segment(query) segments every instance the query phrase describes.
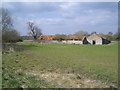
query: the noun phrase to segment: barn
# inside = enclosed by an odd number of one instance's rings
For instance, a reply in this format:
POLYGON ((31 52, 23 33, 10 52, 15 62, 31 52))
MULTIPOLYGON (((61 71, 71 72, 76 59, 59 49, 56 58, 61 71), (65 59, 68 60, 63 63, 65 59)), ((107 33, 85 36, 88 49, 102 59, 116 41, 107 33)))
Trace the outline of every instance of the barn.
POLYGON ((84 37, 82 41, 84 43, 82 44, 87 44, 98 45, 109 44, 110 42, 110 41, 100 36, 95 33, 93 34, 88 37, 84 37))

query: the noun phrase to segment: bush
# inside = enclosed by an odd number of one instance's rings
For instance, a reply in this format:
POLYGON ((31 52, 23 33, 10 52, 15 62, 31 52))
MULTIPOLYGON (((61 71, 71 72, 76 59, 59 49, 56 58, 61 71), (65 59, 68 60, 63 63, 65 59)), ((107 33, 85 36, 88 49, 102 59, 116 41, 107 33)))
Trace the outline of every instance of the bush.
POLYGON ((18 42, 20 40, 21 42, 20 37, 19 33, 15 30, 13 29, 12 29, 10 30, 6 30, 2 31, 2 42, 5 43, 7 42, 12 43, 18 42))

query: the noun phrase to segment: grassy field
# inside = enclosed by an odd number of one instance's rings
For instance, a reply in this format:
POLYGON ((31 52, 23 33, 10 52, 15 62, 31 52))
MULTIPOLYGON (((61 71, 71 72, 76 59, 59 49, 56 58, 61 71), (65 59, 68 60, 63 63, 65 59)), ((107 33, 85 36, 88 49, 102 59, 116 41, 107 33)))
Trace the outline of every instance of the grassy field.
MULTIPOLYGON (((118 64, 118 46, 116 43, 109 45, 76 45, 56 44, 29 44, 25 43, 20 45, 24 48, 25 48, 25 50, 18 52, 7 54, 3 54, 3 87, 61 87, 55 83, 51 83, 51 85, 46 78, 44 79, 40 77, 38 77, 38 75, 44 72, 49 72, 54 73, 54 72, 58 73, 62 75, 69 74, 81 75, 81 77, 91 78, 91 79, 95 80, 99 80, 104 83, 112 84, 117 85, 118 75, 118 70, 117 72, 118 64)), ((64 85, 61 85, 63 87, 73 87, 68 85, 64 86, 66 84, 65 83, 64 81, 64 85)), ((47 79, 51 79, 50 77, 47 79)), ((66 83, 68 82, 70 81, 66 81, 66 83)), ((99 87, 101 86, 97 86, 95 87, 99 87)), ((54 75, 53 79, 55 77, 54 75)))

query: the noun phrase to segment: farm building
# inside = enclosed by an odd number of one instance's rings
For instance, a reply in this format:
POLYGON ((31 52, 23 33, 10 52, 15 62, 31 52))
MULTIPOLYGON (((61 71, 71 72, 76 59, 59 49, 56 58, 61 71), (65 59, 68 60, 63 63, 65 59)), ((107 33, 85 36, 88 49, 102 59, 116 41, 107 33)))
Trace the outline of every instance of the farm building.
POLYGON ((45 36, 41 36, 37 39, 44 40, 53 40, 54 38, 54 36, 50 36, 44 35, 45 36))
POLYGON ((41 42, 46 43, 57 43, 70 44, 85 44, 98 45, 109 44, 110 42, 110 41, 106 39, 106 38, 99 35, 95 33, 91 34, 93 35, 87 36, 76 36, 72 35, 70 36, 66 36, 64 40, 60 41, 56 40, 54 40, 55 36, 51 36, 43 35, 45 36, 41 36, 37 39, 41 40, 41 42))
POLYGON ((62 43, 67 44, 85 44, 98 45, 108 44, 111 42, 108 40, 104 38, 106 37, 102 37, 95 33, 93 33, 93 34, 87 37, 85 36, 79 36, 81 37, 73 36, 69 36, 65 38, 66 39, 62 41, 62 43))
POLYGON ((89 44, 96 45, 109 44, 110 42, 110 41, 100 36, 95 33, 93 34, 88 37, 84 37, 82 41, 84 45, 85 44, 89 44))
POLYGON ((63 42, 61 43, 68 44, 82 44, 81 37, 79 36, 68 36, 64 38, 66 39, 61 41, 63 42))

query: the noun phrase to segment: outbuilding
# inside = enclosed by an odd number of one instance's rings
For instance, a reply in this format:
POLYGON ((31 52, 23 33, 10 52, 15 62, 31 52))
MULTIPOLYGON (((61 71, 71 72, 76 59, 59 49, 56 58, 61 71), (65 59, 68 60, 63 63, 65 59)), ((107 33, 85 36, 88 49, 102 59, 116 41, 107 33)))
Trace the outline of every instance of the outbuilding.
POLYGON ((104 38, 100 36, 95 33, 87 37, 84 37, 82 41, 83 41, 83 44, 87 44, 98 45, 109 44, 111 42, 105 38, 104 38))

